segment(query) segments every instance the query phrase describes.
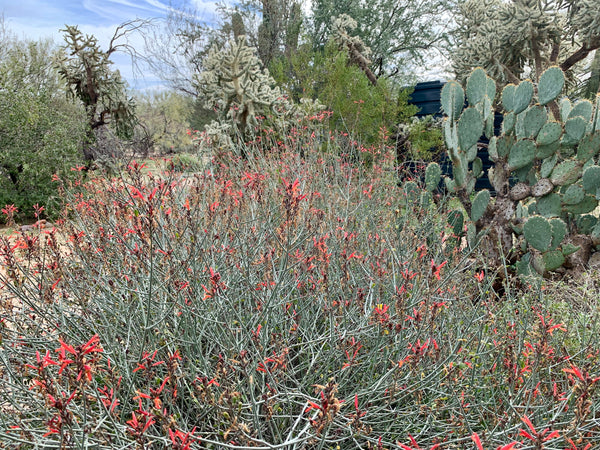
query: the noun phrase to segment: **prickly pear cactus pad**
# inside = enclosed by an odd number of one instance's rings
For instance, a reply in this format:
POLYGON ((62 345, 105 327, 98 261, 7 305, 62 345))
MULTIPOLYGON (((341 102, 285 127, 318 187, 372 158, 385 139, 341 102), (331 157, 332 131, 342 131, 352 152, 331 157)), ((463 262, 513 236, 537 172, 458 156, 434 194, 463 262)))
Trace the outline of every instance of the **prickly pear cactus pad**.
POLYGON ((547 69, 540 77, 538 88, 538 99, 541 106, 546 105, 557 98, 563 90, 565 82, 564 74, 560 68, 556 66, 554 66, 547 69))
MULTIPOLYGON (((584 233, 597 236, 600 244, 600 227, 590 214, 598 205, 600 197, 600 166, 597 161, 600 150, 600 95, 594 103, 586 100, 572 101, 562 95, 566 84, 564 74, 558 66, 544 70, 537 79, 506 85, 498 97, 493 82, 481 68, 475 69, 468 78, 464 89, 456 82, 447 83, 442 93, 442 107, 446 117, 444 130, 449 156, 453 165, 453 178, 446 178, 445 183, 451 193, 460 200, 475 229, 474 235, 484 237, 479 242, 499 267, 504 261, 502 256, 511 254, 521 261, 517 266, 521 272, 545 274, 564 267, 570 254, 580 251, 580 247, 567 244, 572 236, 584 233), (485 172, 477 151, 482 134, 489 138, 488 153, 493 165, 485 172), (505 112, 500 134, 493 137, 491 123, 495 104, 505 112), (493 196, 489 191, 473 192, 475 178, 487 176, 495 191, 493 196)), ((433 166, 428 169, 432 187, 440 172, 433 166)))

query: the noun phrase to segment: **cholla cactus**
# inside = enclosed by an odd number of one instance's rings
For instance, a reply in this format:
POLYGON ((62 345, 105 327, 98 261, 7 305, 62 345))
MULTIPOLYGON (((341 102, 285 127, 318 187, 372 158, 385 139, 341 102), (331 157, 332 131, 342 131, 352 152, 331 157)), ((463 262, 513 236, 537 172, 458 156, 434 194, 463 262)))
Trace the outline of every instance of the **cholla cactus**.
MULTIPOLYGON (((473 71, 466 84, 466 96, 469 106, 463 110, 465 91, 458 82, 450 81, 442 89, 442 108, 447 116, 444 126, 445 137, 453 168, 454 179, 445 179, 448 189, 458 196, 474 224, 477 235, 492 263, 500 265, 504 257, 512 255, 520 259, 518 266, 522 273, 529 273, 532 267, 540 274, 566 267, 582 266, 588 261, 593 245, 600 245, 600 223, 591 213, 598 205, 600 197, 600 166, 596 164, 600 147, 600 94, 594 104, 586 99, 573 102, 566 98, 557 101, 565 86, 565 75, 559 67, 554 66, 541 73, 537 87, 529 80, 505 86, 501 95, 502 105, 505 111, 501 135, 493 136, 493 100, 495 96, 495 82, 480 68, 473 71), (489 155, 494 164, 487 174, 496 194, 494 199, 486 189, 474 195, 475 179, 483 175, 481 160, 477 157, 478 141, 482 133, 490 138, 489 155)), ((429 183, 434 187, 439 180, 439 170, 433 166, 427 171, 436 177, 429 183)))
POLYGON ((501 87, 508 83, 516 83, 528 76, 537 82, 543 71, 553 65, 559 65, 571 81, 576 81, 571 72, 575 65, 584 60, 589 53, 600 47, 600 2, 593 0, 464 0, 459 3, 458 28, 456 32, 457 46, 452 58, 455 71, 460 79, 466 78, 474 67, 483 67, 487 72, 501 87))
MULTIPOLYGON (((253 128, 257 123, 256 117, 260 115, 267 116, 273 116, 284 121, 293 112, 294 106, 283 95, 266 69, 261 69, 255 49, 246 45, 246 36, 241 36, 235 41, 231 41, 223 50, 216 47, 211 48, 204 64, 205 70, 197 79, 200 90, 205 96, 205 104, 207 108, 213 109, 217 112, 220 121, 227 121, 231 126, 232 137, 237 136, 242 143, 253 134, 253 128)), ((210 129, 215 130, 219 128, 216 124, 212 124, 210 129)))
POLYGON ((333 32, 332 38, 338 45, 342 49, 348 51, 350 59, 353 63, 359 66, 373 85, 377 85, 377 78, 369 67, 371 62, 368 58, 371 51, 358 36, 352 36, 348 33, 357 28, 357 22, 353 18, 346 14, 341 14, 340 16, 333 18, 332 24, 333 32))
POLYGON ((96 144, 97 138, 105 134, 101 129, 107 125, 111 125, 120 139, 131 139, 137 120, 135 113, 135 103, 132 98, 128 97, 125 84, 122 80, 119 72, 111 70, 110 56, 119 46, 114 41, 120 36, 124 36, 129 30, 119 26, 110 44, 110 48, 106 51, 101 50, 95 37, 83 34, 77 27, 67 25, 63 31, 66 43, 57 62, 57 66, 59 73, 65 82, 69 93, 80 101, 86 110, 88 128, 87 133, 87 140, 84 144, 83 152, 86 160, 93 160, 102 154, 96 144))

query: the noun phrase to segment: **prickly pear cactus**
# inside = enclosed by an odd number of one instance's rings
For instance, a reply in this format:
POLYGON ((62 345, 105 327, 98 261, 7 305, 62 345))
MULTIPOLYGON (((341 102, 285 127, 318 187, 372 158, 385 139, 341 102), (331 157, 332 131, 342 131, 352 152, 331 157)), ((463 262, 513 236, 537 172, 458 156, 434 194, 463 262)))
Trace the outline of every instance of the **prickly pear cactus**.
MULTIPOLYGON (((477 239, 493 264, 502 265, 507 257, 521 259, 518 265, 524 273, 533 270, 540 274, 586 264, 592 245, 600 244, 600 223, 591 213, 598 205, 600 198, 600 167, 597 162, 600 145, 600 94, 594 104, 586 100, 570 101, 567 97, 560 99, 565 83, 565 77, 560 67, 551 67, 542 73, 536 86, 529 80, 505 86, 497 101, 504 111, 502 130, 498 136, 493 136, 494 104, 496 97, 495 82, 480 68, 474 70, 467 81, 465 90, 457 81, 448 82, 442 90, 441 101, 445 115, 444 132, 449 155, 453 166, 453 178, 444 180, 448 190, 459 198, 475 226, 477 239), (489 138, 488 153, 494 164, 486 173, 495 191, 495 197, 486 190, 473 192, 476 179, 484 174, 477 153, 477 142, 483 135, 489 138)), ((436 175, 438 170, 433 167, 426 172, 436 175)))

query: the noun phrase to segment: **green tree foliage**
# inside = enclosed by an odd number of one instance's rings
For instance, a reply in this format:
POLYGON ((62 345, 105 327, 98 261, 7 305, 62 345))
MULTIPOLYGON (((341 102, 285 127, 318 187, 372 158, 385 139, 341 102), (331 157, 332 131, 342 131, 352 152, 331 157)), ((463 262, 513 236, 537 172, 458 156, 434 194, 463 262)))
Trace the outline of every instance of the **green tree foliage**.
POLYGON ((559 65, 573 83, 573 71, 576 65, 580 64, 594 51, 600 47, 600 2, 592 0, 462 0, 459 5, 457 19, 459 25, 456 31, 456 39, 457 47, 452 56, 454 68, 459 78, 464 79, 474 67, 483 67, 501 86, 507 83, 517 83, 522 79, 529 76, 536 80, 546 68, 552 65, 559 65))
POLYGON ((374 86, 358 66, 350 63, 350 57, 346 51, 340 51, 336 42, 330 42, 323 51, 314 51, 310 45, 301 46, 298 51, 288 59, 280 58, 271 65, 271 71, 276 81, 286 89, 291 97, 297 101, 303 97, 316 99, 333 113, 330 119, 330 128, 348 132, 363 144, 368 145, 375 143, 383 130, 392 131, 397 123, 406 120, 416 113, 416 108, 407 104, 408 92, 398 88, 390 79, 380 78, 374 86))
POLYGON ((58 63, 59 72, 66 83, 72 97, 78 99, 85 108, 87 117, 87 138, 83 146, 83 154, 87 161, 98 158, 98 149, 94 147, 98 132, 103 127, 110 124, 119 138, 126 139, 131 138, 136 121, 134 100, 127 96, 125 85, 118 71, 111 70, 110 55, 121 47, 115 41, 127 32, 127 25, 118 26, 107 51, 101 51, 95 36, 83 35, 76 26, 68 26, 63 30, 66 44, 63 48, 63 54, 58 63))
POLYGON ((439 161, 444 153, 445 149, 444 140, 441 125, 441 121, 434 119, 433 116, 426 116, 422 118, 415 117, 409 122, 399 124, 399 128, 397 146, 399 160, 432 161, 439 161))
POLYGON ((288 57, 297 49, 301 27, 303 20, 303 16, 299 2, 294 1, 280 0, 260 0, 260 12, 262 17, 262 21, 258 28, 258 52, 263 65, 268 66, 273 59, 284 54, 288 57))
POLYGON ((172 91, 163 91, 157 93, 138 95, 136 99, 138 123, 135 130, 133 140, 137 152, 146 155, 153 152, 166 153, 190 150, 192 143, 189 130, 190 126, 189 119, 193 111, 194 106, 191 98, 172 91))
POLYGON ((53 57, 57 49, 49 42, 20 41, 5 33, 0 39, 2 54, 0 61, 0 205, 15 204, 22 216, 32 215, 34 204, 43 205, 49 213, 56 212, 55 206, 59 203, 55 184, 52 180, 53 175, 67 176, 73 173, 70 169, 81 162, 79 146, 85 135, 84 127, 85 117, 83 110, 67 100, 60 86, 58 73, 53 67, 53 57))
POLYGON ((427 51, 444 44, 447 35, 450 16, 448 12, 454 2, 450 0, 375 0, 367 2, 340 0, 314 0, 311 19, 310 36, 315 49, 322 49, 334 35, 334 24, 331 19, 346 14, 359 23, 355 33, 371 51, 371 69, 378 77, 384 74, 391 75, 405 75, 408 68, 414 68, 416 63, 421 64, 427 51))

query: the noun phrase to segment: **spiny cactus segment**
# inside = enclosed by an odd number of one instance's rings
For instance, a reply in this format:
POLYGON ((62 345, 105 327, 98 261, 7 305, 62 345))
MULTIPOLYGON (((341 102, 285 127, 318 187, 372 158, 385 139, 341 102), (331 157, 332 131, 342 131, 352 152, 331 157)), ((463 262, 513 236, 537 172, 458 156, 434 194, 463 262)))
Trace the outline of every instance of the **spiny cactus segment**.
MULTIPOLYGON (((586 100, 573 102, 567 98, 560 98, 565 85, 565 75, 559 67, 551 67, 541 74, 537 86, 530 80, 506 85, 497 99, 494 81, 480 68, 474 70, 466 81, 466 90, 456 81, 447 82, 442 91, 441 102, 445 116, 444 133, 454 177, 444 179, 447 189, 461 201, 475 227, 475 234, 492 260, 500 263, 506 255, 517 253, 519 272, 531 273, 532 269, 541 274, 570 267, 572 253, 589 254, 592 247, 600 244, 600 221, 590 213, 597 208, 600 197, 600 167, 597 163, 600 146, 600 95, 594 103, 586 100), (478 142, 483 135, 490 139, 488 149, 493 166, 486 173, 495 191, 495 198, 486 190, 477 193, 473 192, 475 179, 483 174, 482 162, 478 157, 478 142), (500 135, 493 137, 494 103, 496 99, 505 111, 500 135)), ((432 166, 426 171, 430 179, 427 189, 436 186, 439 166, 432 166)), ((458 214, 452 214, 453 223, 458 224, 458 214)))

